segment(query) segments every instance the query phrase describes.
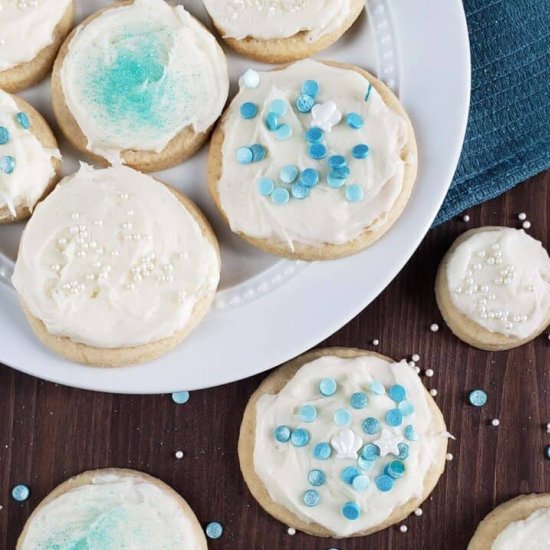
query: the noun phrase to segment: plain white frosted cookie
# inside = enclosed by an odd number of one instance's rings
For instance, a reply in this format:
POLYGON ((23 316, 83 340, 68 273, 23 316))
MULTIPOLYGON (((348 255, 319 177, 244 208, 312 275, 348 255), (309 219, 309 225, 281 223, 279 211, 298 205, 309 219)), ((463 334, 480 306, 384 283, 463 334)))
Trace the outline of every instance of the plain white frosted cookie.
POLYGON ((436 282, 436 296, 442 315, 453 332, 460 338, 473 346, 488 350, 500 350, 514 348, 531 340, 540 334, 550 324, 550 258, 541 243, 521 230, 504 227, 483 227, 468 231, 457 239, 440 264, 436 282))
POLYGON ((38 206, 23 234, 13 277, 13 282, 32 327, 41 340, 52 349, 74 361, 101 366, 116 366, 141 362, 154 358, 177 345, 203 317, 213 299, 220 278, 220 263, 217 241, 208 223, 193 203, 182 194, 141 173, 122 166, 99 170, 83 164, 77 173, 64 179, 49 197, 38 206))
POLYGON ((285 524, 313 535, 338 537, 363 536, 385 528, 400 521, 415 510, 431 493, 444 469, 448 434, 441 413, 414 370, 404 361, 397 363, 386 357, 361 350, 334 348, 309 353, 276 370, 264 380, 247 405, 241 427, 238 450, 242 473, 252 494, 267 512, 285 524))
POLYGON ((42 501, 30 516, 18 540, 16 550, 76 549, 111 550, 164 550, 168 549, 207 550, 205 536, 195 515, 183 498, 165 483, 144 473, 126 469, 104 469, 83 473, 64 482, 42 501))

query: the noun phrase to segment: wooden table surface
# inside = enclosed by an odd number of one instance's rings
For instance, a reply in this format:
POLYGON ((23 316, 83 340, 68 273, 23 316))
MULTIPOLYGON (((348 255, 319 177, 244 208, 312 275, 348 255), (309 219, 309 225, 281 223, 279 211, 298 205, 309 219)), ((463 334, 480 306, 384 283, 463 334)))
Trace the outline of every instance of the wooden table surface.
POLYGON ((430 232, 406 268, 381 296, 349 324, 323 344, 371 348, 397 358, 419 353, 421 368, 434 368, 435 375, 425 383, 439 392, 436 398, 456 439, 449 444, 454 457, 429 500, 423 505, 424 515, 406 519, 407 534, 394 527, 366 538, 335 541, 314 538, 303 534, 287 535, 287 528, 267 515, 251 497, 241 477, 235 448, 241 417, 246 401, 265 375, 209 390, 193 392, 187 405, 174 405, 169 395, 132 397, 88 392, 46 383, 0 365, 0 506, 0 550, 12 550, 29 512, 61 481, 84 470, 105 467, 127 467, 143 470, 168 482, 187 499, 203 524, 216 519, 224 525, 224 537, 210 544, 212 549, 250 550, 273 549, 325 550, 332 547, 344 550, 370 549, 375 550, 401 549, 464 550, 480 519, 496 505, 520 493, 550 491, 550 460, 544 458, 544 449, 550 442, 545 426, 550 420, 550 342, 545 334, 524 347, 507 352, 489 353, 473 349, 457 340, 442 323, 432 292, 437 265, 452 241, 464 230, 482 225, 518 226, 517 212, 525 211, 533 226, 528 232, 550 247, 550 173, 539 176, 494 201, 469 211, 471 222, 454 220, 430 232), (466 404, 467 391, 479 387, 488 391, 489 402, 480 410, 466 404), (9 497, 12 485, 25 482, 31 489, 31 497, 26 503, 16 503, 9 497), (428 326, 435 321, 441 325, 441 331, 432 334, 428 326), (180 461, 173 456, 178 449, 186 453, 180 461), (500 418, 500 428, 490 424, 492 418, 500 418), (380 345, 375 349, 370 341, 378 337, 380 345))

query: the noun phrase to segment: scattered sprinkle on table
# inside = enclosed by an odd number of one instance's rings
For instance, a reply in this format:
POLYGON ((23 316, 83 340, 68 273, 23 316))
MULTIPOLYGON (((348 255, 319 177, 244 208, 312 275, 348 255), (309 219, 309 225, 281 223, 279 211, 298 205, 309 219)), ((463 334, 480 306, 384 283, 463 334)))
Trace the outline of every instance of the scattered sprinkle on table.
POLYGON ((175 454, 175 458, 178 459, 182 459, 184 455, 183 451, 176 451, 175 454))
POLYGON ((434 397, 438 395, 438 391, 435 389, 431 389, 429 392, 432 397, 434 397))
POLYGON ((373 339, 372 341, 372 345, 374 346, 378 346, 380 343, 381 342, 377 339, 373 339))
POLYGON ((434 370, 432 369, 426 369, 425 373, 426 377, 428 377, 430 378, 434 376, 434 370))
POLYGON ((208 538, 213 539, 218 539, 222 536, 223 532, 223 527, 220 522, 215 521, 211 522, 206 526, 205 531, 208 538))
POLYGON ((545 450, 545 454, 546 458, 550 459, 550 445, 548 446, 547 446, 545 450))
POLYGON ((487 402, 487 395, 484 391, 480 389, 476 389, 471 391, 468 398, 470 404, 476 407, 480 407, 484 406, 487 402))
POLYGON ((546 426, 546 433, 550 433, 550 424, 549 422, 546 426))
POLYGON ((522 224, 523 229, 530 229, 531 227, 531 222, 527 221, 524 221, 522 224))
POLYGON ((13 487, 11 493, 12 498, 17 501, 20 502, 26 501, 30 495, 30 490, 28 486, 23 484, 18 484, 13 487))
POLYGON ((403 533, 407 533, 408 531, 408 527, 405 525, 401 525, 399 528, 400 532, 403 533))
POLYGON ((172 399, 174 403, 179 404, 184 404, 188 402, 190 395, 188 391, 179 391, 181 392, 176 392, 172 393, 172 399))
POLYGON ((522 212, 518 214, 518 219, 521 221, 523 221, 527 219, 527 214, 524 212, 522 212))
POLYGON ((434 323, 430 325, 430 331, 436 333, 434 332, 438 332, 440 328, 438 324, 436 323, 434 323))
POLYGON ((467 223, 468 222, 469 222, 471 218, 470 217, 469 215, 465 214, 462 218, 463 222, 467 223))
POLYGON ((413 354, 411 358, 414 362, 418 362, 420 360, 420 356, 419 355, 415 353, 416 354, 413 354))
POLYGON ((492 419, 491 424, 494 427, 498 427, 500 424, 500 420, 496 418, 494 419, 492 419))
POLYGON ((453 459, 454 458, 452 453, 448 453, 446 456, 446 460, 448 461, 452 461, 453 459))
POLYGON ((296 534, 296 529, 291 527, 289 527, 287 531, 288 535, 292 536, 296 534))
POLYGON ((417 508, 414 512, 415 516, 419 517, 422 516, 423 512, 421 508, 417 508))

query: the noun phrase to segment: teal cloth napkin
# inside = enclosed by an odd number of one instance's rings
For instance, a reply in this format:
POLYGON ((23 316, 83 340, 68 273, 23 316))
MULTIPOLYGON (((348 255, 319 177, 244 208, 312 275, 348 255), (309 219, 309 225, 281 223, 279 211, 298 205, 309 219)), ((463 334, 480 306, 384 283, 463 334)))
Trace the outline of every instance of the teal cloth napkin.
POLYGON ((550 167, 550 0, 464 0, 470 40, 472 64, 472 90, 469 120, 461 158, 448 195, 435 221, 436 225, 456 216, 467 208, 495 197, 534 175, 550 167))

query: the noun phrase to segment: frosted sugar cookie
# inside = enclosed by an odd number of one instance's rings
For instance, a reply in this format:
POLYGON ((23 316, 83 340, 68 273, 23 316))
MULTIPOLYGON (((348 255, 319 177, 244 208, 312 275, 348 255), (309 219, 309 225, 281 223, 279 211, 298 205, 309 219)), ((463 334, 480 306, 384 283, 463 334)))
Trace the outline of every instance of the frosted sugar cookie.
POLYGON ((269 63, 281 63, 293 61, 307 57, 330 46, 340 38, 353 24, 365 7, 365 2, 360 0, 204 0, 205 5, 215 25, 229 46, 241 54, 269 63))
POLYGON ((57 148, 57 142, 46 121, 32 106, 23 100, 0 90, 0 223, 7 223, 22 220, 30 215, 36 203, 50 191, 58 181, 61 165, 61 156, 57 148))
POLYGON ((458 238, 444 258, 439 268, 436 283, 436 296, 441 313, 454 334, 467 343, 484 350, 504 350, 519 346, 538 336, 550 323, 550 258, 541 243, 520 230, 504 227, 484 227, 468 231, 458 238))
POLYGON ((10 92, 16 92, 35 84, 44 78, 51 68, 60 45, 73 26, 75 9, 73 0, 3 0, 0 4, 1 11, 0 24, 0 89, 10 92))
POLYGON ((180 5, 173 7, 163 0, 137 0, 118 3, 97 13, 86 20, 67 38, 60 51, 54 67, 52 82, 53 105, 60 126, 69 141, 79 150, 95 161, 104 164, 122 162, 141 171, 159 170, 179 163, 195 153, 208 137, 209 129, 220 115, 227 99, 229 82, 225 56, 213 36, 180 5))
POLYGON ((242 77, 240 90, 224 115, 213 136, 210 149, 208 170, 209 186, 215 202, 233 230, 254 245, 278 255, 309 260, 335 258, 355 253, 370 245, 389 229, 403 211, 410 196, 416 175, 417 159, 414 132, 406 114, 390 90, 362 69, 334 63, 305 60, 284 68, 262 73, 249 71, 242 77))
POLYGON ((480 523, 469 545, 467 550, 517 550, 530 548, 543 550, 550 547, 550 494, 533 494, 531 495, 521 495, 498 506, 480 523))
POLYGON ((79 172, 63 180, 46 200, 39 204, 23 235, 12 280, 30 324, 41 341, 53 350, 71 360, 96 366, 120 366, 142 362, 155 358, 176 346, 204 316, 212 301, 219 281, 220 265, 218 246, 214 234, 203 216, 192 202, 180 193, 145 175, 123 166, 98 170, 82 164, 79 172))
POLYGON ((140 472, 124 469, 104 469, 83 473, 64 482, 42 501, 29 518, 17 543, 16 550, 74 549, 107 550, 119 550, 125 548, 135 550, 163 550, 168 549, 207 550, 206 540, 197 518, 185 500, 169 486, 158 479, 140 472))
POLYGON ((431 493, 444 469, 448 434, 441 413, 414 370, 405 360, 397 363, 381 355, 354 349, 335 348, 311 352, 274 371, 251 397, 244 414, 239 441, 239 459, 245 480, 252 494, 269 514, 291 527, 318 536, 346 537, 368 535, 400 521, 415 510, 431 493))

